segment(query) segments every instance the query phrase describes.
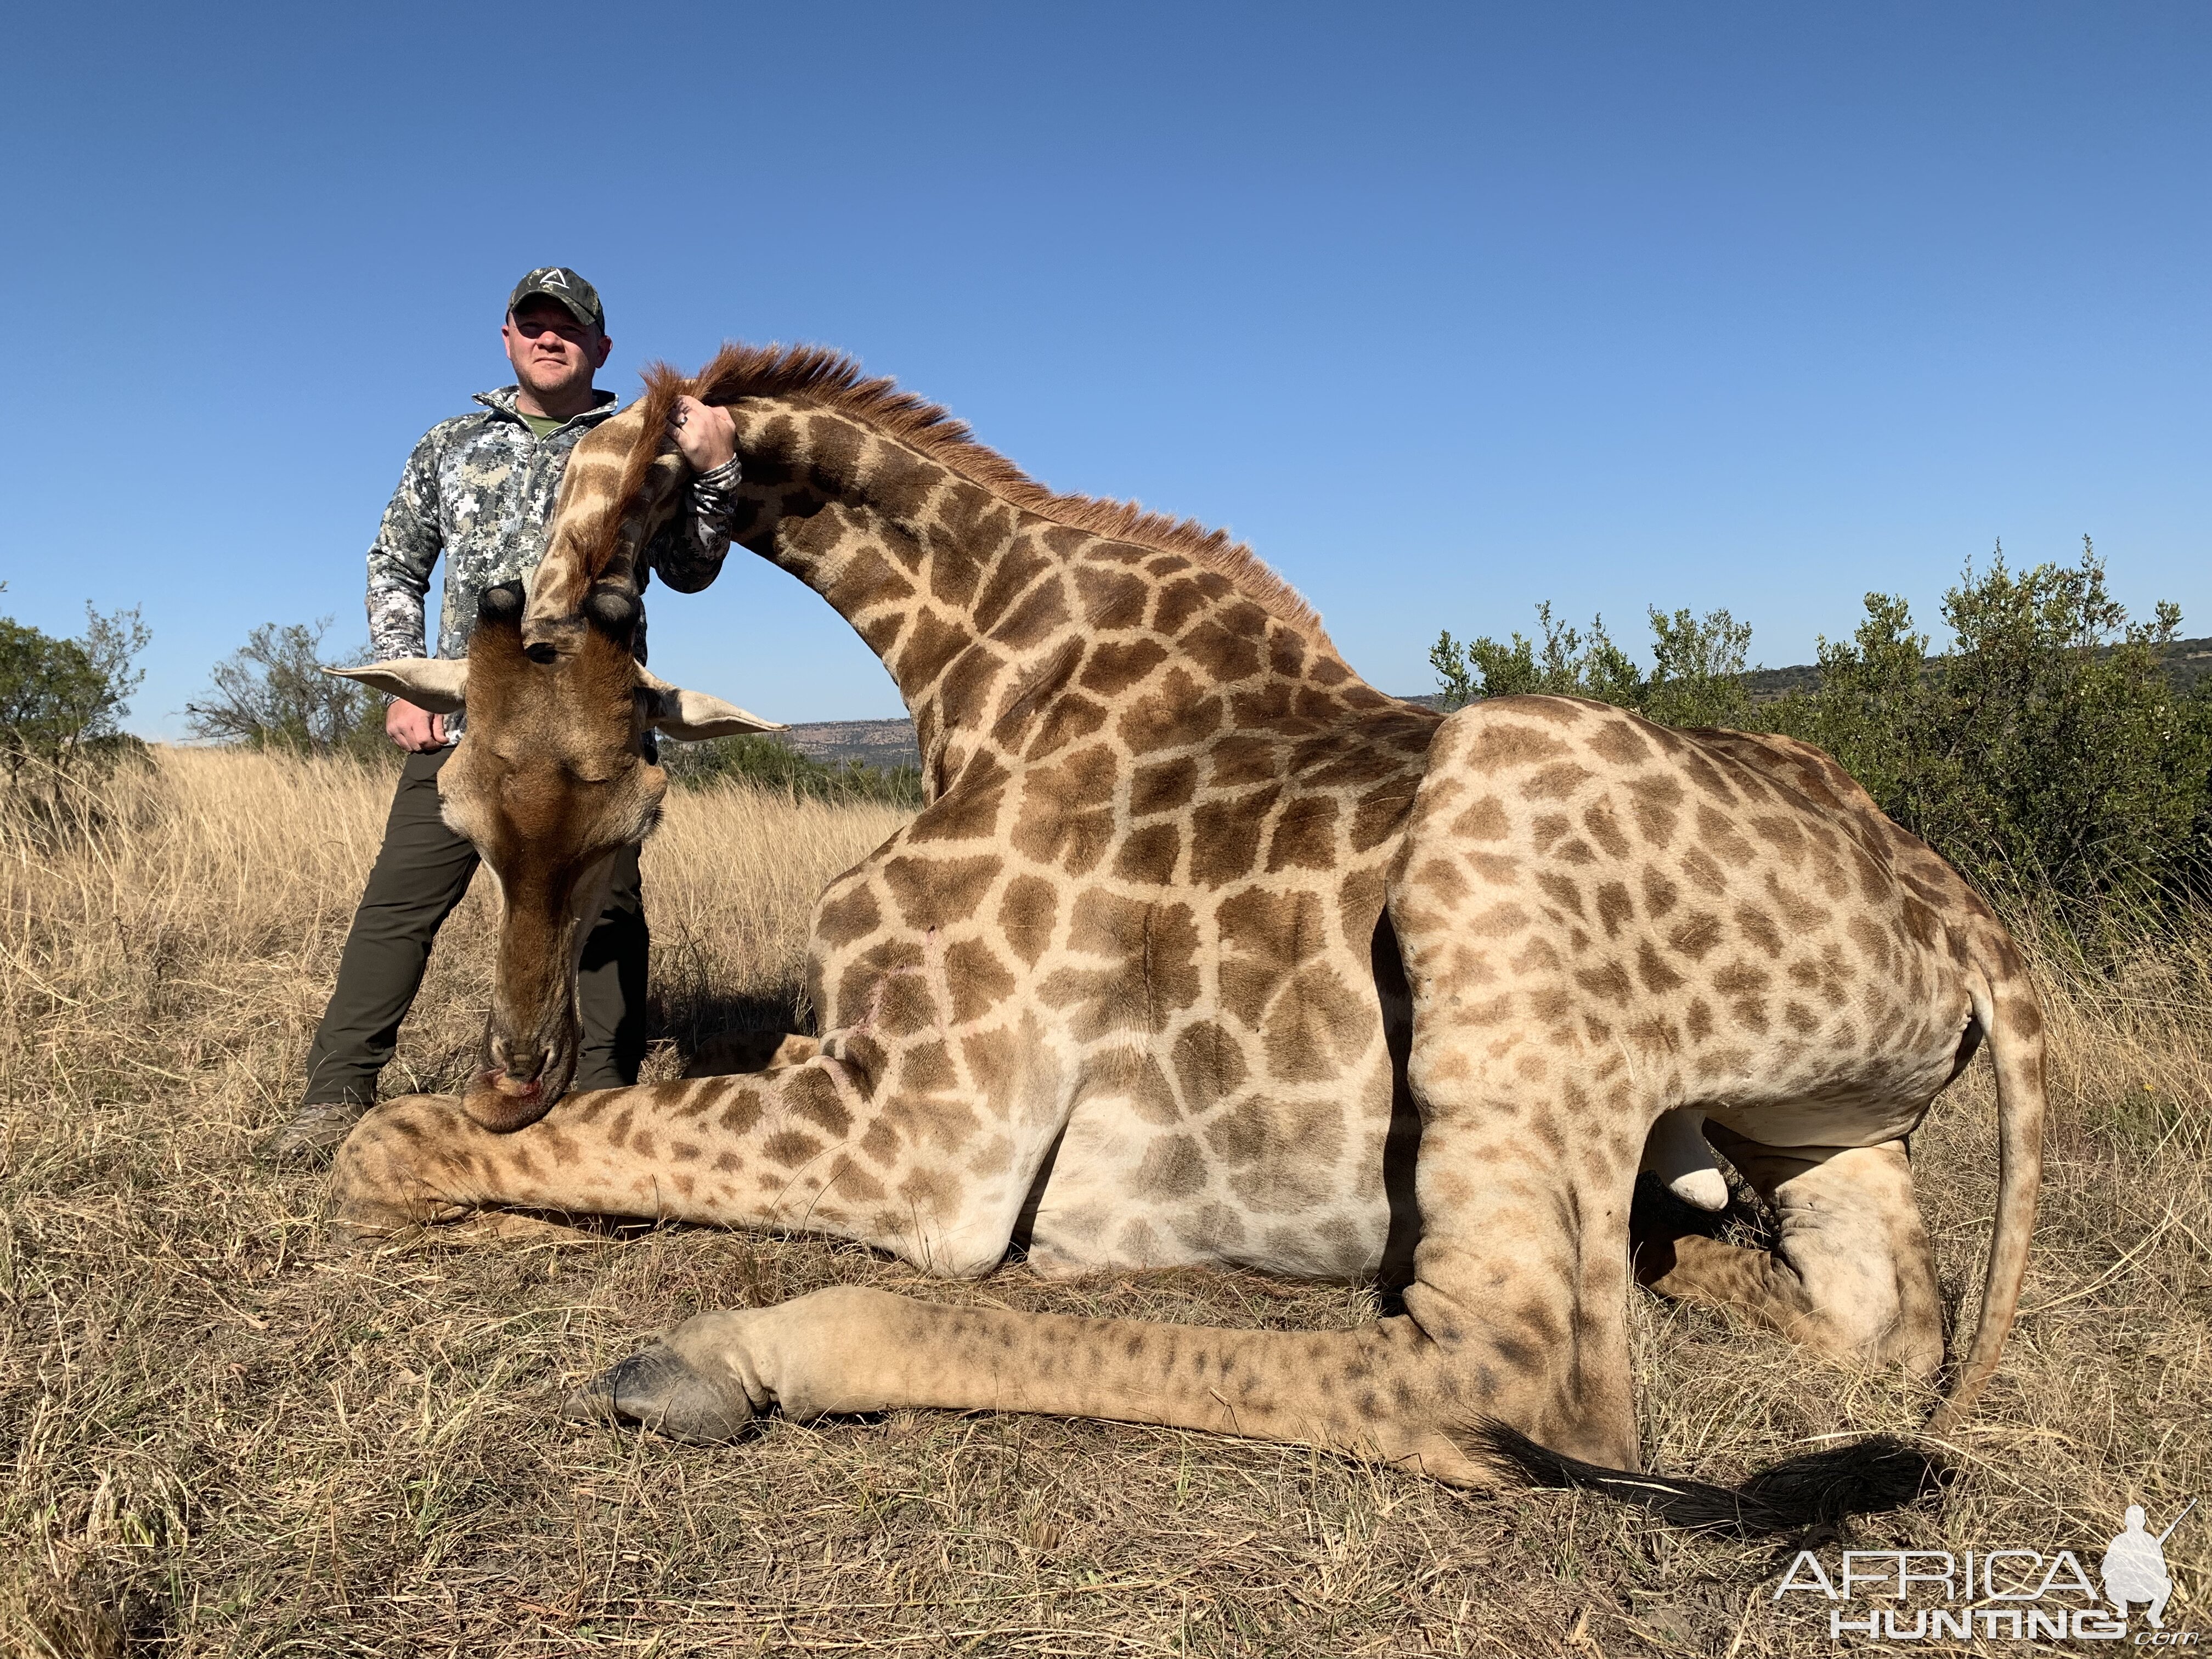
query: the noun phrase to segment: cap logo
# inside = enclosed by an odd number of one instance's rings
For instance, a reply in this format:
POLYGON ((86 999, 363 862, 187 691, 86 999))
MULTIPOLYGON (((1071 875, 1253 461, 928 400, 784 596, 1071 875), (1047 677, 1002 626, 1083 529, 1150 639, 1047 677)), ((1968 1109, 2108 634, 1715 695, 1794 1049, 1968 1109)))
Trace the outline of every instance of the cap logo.
POLYGON ((540 286, 550 287, 568 288, 568 284, 562 270, 558 268, 552 268, 540 280, 540 286))

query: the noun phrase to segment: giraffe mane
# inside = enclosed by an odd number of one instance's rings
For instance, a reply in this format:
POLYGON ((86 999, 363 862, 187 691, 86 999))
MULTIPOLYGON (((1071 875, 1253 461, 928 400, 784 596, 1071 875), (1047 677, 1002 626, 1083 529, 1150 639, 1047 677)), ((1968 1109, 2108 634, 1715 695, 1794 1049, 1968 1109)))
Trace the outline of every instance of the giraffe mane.
POLYGON ((1150 512, 1136 503, 1056 492, 1030 478, 1010 460, 974 440, 968 424, 886 377, 869 377, 852 356, 822 345, 728 343, 697 375, 687 376, 663 362, 645 369, 641 429, 629 455, 605 531, 611 553, 615 530, 660 453, 666 417, 677 398, 688 393, 711 405, 768 397, 834 411, 922 453, 1018 508, 1060 525, 1152 550, 1179 555, 1226 578, 1238 591, 1316 645, 1334 651, 1317 611, 1244 544, 1194 520, 1150 512))

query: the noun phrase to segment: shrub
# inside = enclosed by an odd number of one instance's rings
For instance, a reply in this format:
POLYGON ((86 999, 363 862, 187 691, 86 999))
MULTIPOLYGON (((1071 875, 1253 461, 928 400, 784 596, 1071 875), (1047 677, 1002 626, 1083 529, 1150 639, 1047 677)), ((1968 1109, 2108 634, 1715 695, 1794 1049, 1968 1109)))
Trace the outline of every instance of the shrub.
MULTIPOLYGON (((326 617, 312 624, 266 623, 252 629, 245 646, 211 670, 211 684, 200 700, 186 703, 187 726, 201 739, 304 754, 348 754, 364 760, 396 762, 401 756, 384 732, 384 699, 364 685, 329 676, 321 641, 331 622, 326 617)), ((366 659, 366 647, 354 656, 366 659)))
POLYGON ((1930 659, 1903 599, 1870 593, 1865 618, 1849 644, 1820 643, 1819 690, 1762 707, 1756 725, 1796 734, 1831 751, 1899 822, 1923 836, 1986 889, 2004 889, 2063 915, 2076 933, 2100 926, 2097 913, 2108 903, 2164 905, 2203 888, 2212 815, 2212 699, 2176 694, 2158 655, 2179 630, 2179 608, 2161 601, 2148 624, 2134 624, 2110 592, 2103 564, 2086 538, 2080 562, 2011 572, 1999 552, 1980 574, 1970 564, 1942 603, 1952 648, 1930 659))
POLYGON ((1698 620, 1686 608, 1665 614, 1653 607, 1647 612, 1653 635, 1654 670, 1638 707, 1648 718, 1675 726, 1743 726, 1749 720, 1753 702, 1745 680, 1747 653, 1752 632, 1749 623, 1737 623, 1726 609, 1715 610, 1698 620))
POLYGON ((1645 682, 1633 661, 1612 641, 1600 617, 1594 619, 1588 634, 1556 622, 1548 602, 1536 605, 1540 645, 1514 631, 1508 645, 1482 635, 1462 648, 1445 630, 1430 653, 1449 706, 1456 708, 1477 698, 1535 693, 1581 696, 1628 707, 1640 707, 1645 682))
POLYGON ((102 616, 88 605, 86 630, 80 637, 59 638, 0 616, 0 812, 45 838, 85 828, 103 811, 100 793, 84 786, 125 760, 143 759, 146 745, 119 728, 131 695, 143 678, 132 664, 151 638, 135 608, 102 616))
POLYGON ((1430 653, 1448 707, 1457 708, 1476 698, 1535 693, 1580 696, 1634 709, 1663 723, 1679 726, 1740 724, 1750 708, 1743 663, 1752 630, 1723 609, 1697 619, 1690 611, 1647 611, 1653 636, 1654 670, 1649 678, 1611 638, 1599 616, 1586 633, 1556 622, 1548 602, 1536 606, 1540 645, 1515 631, 1507 645, 1483 635, 1463 647, 1444 631, 1430 653))
POLYGON ((28 773, 67 769, 131 750, 118 725, 143 674, 131 665, 151 638, 135 608, 103 617, 88 605, 86 633, 78 638, 58 638, 7 617, 0 617, 0 761, 13 785, 28 773))

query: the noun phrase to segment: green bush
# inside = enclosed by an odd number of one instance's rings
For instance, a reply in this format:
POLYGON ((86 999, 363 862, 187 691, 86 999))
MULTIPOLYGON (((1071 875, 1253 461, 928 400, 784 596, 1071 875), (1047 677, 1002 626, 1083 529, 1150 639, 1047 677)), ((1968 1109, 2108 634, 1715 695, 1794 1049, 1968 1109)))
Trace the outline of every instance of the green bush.
POLYGON ((87 606, 87 627, 81 637, 58 637, 0 616, 0 817, 42 839, 83 830, 102 817, 102 792, 86 786, 126 760, 144 760, 145 744, 119 728, 131 696, 143 678, 132 664, 151 637, 135 608, 103 616, 87 606))
POLYGON ((919 771, 914 768, 878 769, 852 760, 837 766, 826 765, 775 738, 764 736, 738 736, 693 744, 663 741, 662 761, 673 785, 696 789, 732 782, 783 793, 802 799, 878 801, 905 807, 920 807, 922 799, 919 771))
POLYGON ((1509 645, 1483 635, 1463 647, 1444 631, 1430 653, 1448 706, 1455 708, 1476 698, 1535 693, 1580 696, 1638 710, 1652 719, 1676 726, 1740 725, 1751 706, 1743 676, 1751 629, 1720 609, 1698 620, 1688 611, 1647 612, 1653 635, 1654 669, 1648 678, 1609 635, 1600 616, 1586 633, 1556 622, 1548 602, 1537 605, 1540 644, 1514 631, 1509 645))
POLYGON ((0 763, 12 785, 27 775, 70 769, 132 750, 118 724, 143 675, 131 664, 151 638, 135 608, 104 617, 87 606, 87 628, 82 637, 58 638, 7 617, 0 617, 0 763))
POLYGON ((2097 925, 2105 905, 2165 904, 2201 892, 2206 872, 2212 776, 2212 699, 2176 694, 2158 655, 2179 630, 2179 607, 2161 601, 2148 624, 2134 624, 2110 592, 2103 564, 2086 538, 2079 562, 2011 572, 2000 554, 1979 574, 1970 565, 1942 605, 1952 646, 1931 659, 1902 599, 1874 593, 1851 642, 1820 644, 1819 689, 1760 706, 1755 725, 1801 736, 1832 752, 1898 821, 1928 840, 1987 890, 2008 890, 2063 915, 2077 931, 2097 925))
POLYGON ((2179 608, 2161 601, 2148 624, 2135 624, 2110 592, 2103 564, 2086 538, 2079 562, 2012 572, 1999 552, 1984 570, 1969 565, 1942 604, 1951 644, 1932 657, 1902 598, 1872 592, 1850 640, 1819 642, 1817 687, 1757 701, 1744 665, 1751 631, 1725 612, 1650 611, 1654 670, 1645 678, 1595 623, 1587 635, 1554 624, 1548 605, 1537 609, 1542 641, 1480 639, 1463 647, 1445 633, 1431 653, 1446 703, 1524 690, 1598 696, 1668 724, 1787 732, 1830 751, 1899 823, 1921 835, 1986 891, 2063 923, 2080 940, 2199 898, 2212 874, 2212 696, 2178 694, 2160 658, 2181 624, 2179 608))

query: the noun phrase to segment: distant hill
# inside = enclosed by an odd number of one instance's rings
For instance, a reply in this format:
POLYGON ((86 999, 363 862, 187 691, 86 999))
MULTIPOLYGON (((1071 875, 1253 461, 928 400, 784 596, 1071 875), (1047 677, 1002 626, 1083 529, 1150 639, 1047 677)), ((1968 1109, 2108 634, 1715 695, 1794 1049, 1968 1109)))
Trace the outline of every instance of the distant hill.
POLYGON ((2212 675, 2212 638, 2175 641, 2162 653, 2166 672, 2178 690, 2186 693, 2195 690, 2201 681, 2212 675))
MULTIPOLYGON (((890 720, 800 723, 792 726, 781 738, 811 758, 832 765, 854 761, 884 769, 920 766, 920 756, 909 720, 890 720)), ((2166 671, 2177 691, 2185 696, 2212 672, 2212 637, 2174 641, 2161 653, 2166 671)), ((1753 671, 1746 676, 1754 700, 1765 702, 1796 690, 1816 690, 1820 675, 1816 665, 1800 665, 1753 671)), ((1441 703, 1436 693, 1410 695, 1405 700, 1433 708, 1441 703)))
POLYGON ((920 755, 909 720, 898 720, 797 723, 791 726, 780 738, 811 759, 833 766, 854 760, 877 768, 920 767, 920 755))

